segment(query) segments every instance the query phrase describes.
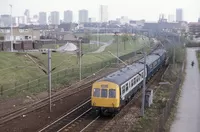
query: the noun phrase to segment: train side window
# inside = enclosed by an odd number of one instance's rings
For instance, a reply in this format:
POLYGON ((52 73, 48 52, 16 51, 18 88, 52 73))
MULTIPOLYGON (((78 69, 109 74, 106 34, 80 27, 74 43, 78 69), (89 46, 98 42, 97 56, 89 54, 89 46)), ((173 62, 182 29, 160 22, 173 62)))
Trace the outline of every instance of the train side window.
POLYGON ((144 72, 143 70, 141 75, 143 76, 141 76, 143 79, 144 75, 144 72))
POLYGON ((101 97, 106 98, 107 98, 107 89, 101 89, 101 97))
POLYGON ((122 89, 122 96, 125 92, 125 86, 123 86, 122 89))
POLYGON ((131 82, 131 87, 133 87, 134 83, 134 79, 132 79, 131 82))
POLYGON ((153 64, 151 64, 150 67, 150 69, 153 69, 153 64))
POLYGON ((134 84, 138 83, 136 82, 136 78, 134 78, 134 84))
POLYGON ((93 96, 96 97, 100 97, 100 90, 101 89, 97 88, 92 89, 95 90, 93 92, 93 96))
POLYGON ((109 98, 116 98, 116 90, 114 89, 109 89, 109 98))
POLYGON ((139 76, 137 76, 137 82, 139 82, 139 76))
POLYGON ((154 63, 154 66, 156 66, 158 62, 156 60, 154 63))
POLYGON ((128 84, 128 83, 126 83, 126 91, 128 91, 128 87, 129 89, 128 84))

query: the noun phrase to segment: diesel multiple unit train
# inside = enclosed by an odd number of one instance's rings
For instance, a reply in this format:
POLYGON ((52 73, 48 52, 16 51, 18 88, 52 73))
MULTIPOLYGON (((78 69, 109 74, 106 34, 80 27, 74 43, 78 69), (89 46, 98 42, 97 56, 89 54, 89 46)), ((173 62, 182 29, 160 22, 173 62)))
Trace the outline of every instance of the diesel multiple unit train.
POLYGON ((162 66, 166 65, 167 57, 167 55, 166 50, 162 49, 158 49, 146 56, 146 73, 144 73, 144 58, 113 73, 112 73, 105 77, 93 83, 92 87, 91 96, 91 104, 94 111, 102 115, 113 114, 119 111, 137 92, 137 91, 141 89, 143 80, 143 78, 144 74, 147 82, 162 66))

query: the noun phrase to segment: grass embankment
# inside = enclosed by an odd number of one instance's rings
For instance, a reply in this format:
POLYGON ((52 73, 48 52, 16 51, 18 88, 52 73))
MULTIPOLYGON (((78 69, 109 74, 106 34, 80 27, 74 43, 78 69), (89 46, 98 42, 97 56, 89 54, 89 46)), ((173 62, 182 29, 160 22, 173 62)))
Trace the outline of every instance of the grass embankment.
MULTIPOLYGON (((85 53, 92 52, 96 50, 101 46, 102 46, 102 44, 98 45, 94 44, 87 44, 83 43, 82 45, 82 49, 83 53, 85 53)), ((64 44, 45 44, 47 45, 43 45, 42 48, 45 48, 56 49, 60 47, 66 45, 64 44)))
POLYGON ((91 35, 91 40, 94 41, 98 41, 99 40, 101 42, 107 42, 113 39, 114 37, 114 35, 101 35, 102 34, 100 34, 98 39, 98 35, 91 35))
MULTIPOLYGON (((94 41, 98 41, 99 40, 101 42, 107 42, 111 40, 112 38, 113 40, 114 34, 113 35, 109 34, 98 34, 100 35, 96 34, 90 34, 90 40, 94 41)), ((86 35, 83 33, 76 33, 75 35, 78 37, 83 37, 86 35)))
MULTIPOLYGON (((37 65, 47 68, 48 60, 46 55, 39 53, 29 53, 34 56, 32 58, 37 64, 36 64, 28 57, 25 54, 0 52, 0 71, 1 78, 0 82, 2 86, 4 91, 8 89, 15 89, 13 90, 25 89, 31 92, 38 92, 43 90, 47 88, 47 77, 43 71, 39 69, 37 65)), ((76 55, 65 53, 52 53, 52 68, 57 67, 52 73, 52 88, 57 87, 62 84, 67 83, 71 80, 75 80, 79 77, 78 70, 79 66, 77 63, 78 60, 76 55)), ((83 77, 91 74, 98 70, 106 65, 105 62, 106 62, 114 57, 107 52, 108 50, 115 54, 116 54, 116 44, 114 43, 105 49, 102 53, 98 53, 94 54, 90 53, 83 55, 82 60, 82 68, 83 66, 82 73, 83 77)), ((128 42, 127 40, 126 44, 127 48, 125 49, 120 49, 120 55, 126 54, 138 49, 144 46, 143 44, 134 42, 128 42)), ((84 51, 88 51, 93 48, 89 46, 83 46, 84 51)), ((121 42, 120 45, 121 48, 121 42)), ((6 96, 5 92, 4 93, 6 96)))
MULTIPOLYGON (((161 121, 158 119, 162 118, 164 111, 163 111, 166 107, 166 105, 169 100, 174 87, 173 86, 176 81, 178 78, 179 72, 182 67, 183 66, 179 63, 184 61, 185 51, 186 50, 180 47, 176 49, 176 53, 177 57, 176 58, 176 66, 171 65, 166 72, 164 76, 162 81, 166 81, 171 83, 173 85, 159 85, 157 89, 154 94, 154 101, 153 105, 145 110, 145 116, 137 121, 137 122, 133 127, 133 132, 152 132, 158 130, 159 122, 161 121)), ((175 115, 176 110, 174 106, 176 105, 174 104, 171 110, 169 113, 171 112, 171 116, 170 116, 168 121, 165 125, 165 130, 167 130, 169 131, 170 124, 171 124, 175 115)), ((179 93, 179 91, 176 96, 177 97, 179 93)))
POLYGON ((200 69, 200 51, 197 51, 197 54, 199 67, 200 69))

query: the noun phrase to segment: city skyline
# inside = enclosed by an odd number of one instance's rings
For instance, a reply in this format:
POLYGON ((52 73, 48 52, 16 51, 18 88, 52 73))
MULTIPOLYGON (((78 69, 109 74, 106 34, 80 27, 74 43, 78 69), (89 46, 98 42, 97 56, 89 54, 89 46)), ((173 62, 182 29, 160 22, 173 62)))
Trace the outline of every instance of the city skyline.
POLYGON ((45 0, 42 1, 36 0, 34 2, 22 0, 17 1, 11 0, 6 1, 0 0, 1 1, 0 10, 0 14, 9 14, 10 12, 9 4, 13 4, 13 16, 21 16, 24 12, 25 9, 29 9, 32 17, 33 14, 37 14, 40 12, 46 12, 48 13, 52 11, 59 11, 60 15, 60 18, 63 19, 63 12, 66 10, 71 10, 74 12, 73 17, 76 22, 78 21, 78 12, 80 9, 84 9, 88 10, 89 13, 89 17, 93 17, 97 18, 97 22, 99 19, 99 10, 98 10, 100 5, 107 5, 108 7, 109 19, 115 19, 120 17, 121 16, 126 16, 131 19, 136 20, 144 19, 148 21, 156 21, 158 20, 158 16, 161 12, 165 14, 175 14, 176 10, 176 8, 183 8, 184 12, 184 16, 183 20, 190 21, 197 21, 199 16, 200 8, 199 10, 198 6, 200 3, 200 1, 196 0, 187 0, 183 1, 179 0, 175 1, 169 0, 165 2, 156 0, 148 1, 140 0, 142 1, 134 1, 128 0, 117 2, 113 0, 106 0, 98 1, 93 4, 86 4, 92 2, 88 0, 84 1, 80 1, 74 0, 73 2, 67 3, 66 1, 62 0, 57 0, 56 3, 54 2, 49 1, 45 0), (48 6, 46 6, 46 3, 48 3, 48 6))
POLYGON ((100 22, 107 22, 109 20, 108 13, 108 6, 106 5, 100 5, 99 11, 99 15, 100 19, 99 17, 100 22))

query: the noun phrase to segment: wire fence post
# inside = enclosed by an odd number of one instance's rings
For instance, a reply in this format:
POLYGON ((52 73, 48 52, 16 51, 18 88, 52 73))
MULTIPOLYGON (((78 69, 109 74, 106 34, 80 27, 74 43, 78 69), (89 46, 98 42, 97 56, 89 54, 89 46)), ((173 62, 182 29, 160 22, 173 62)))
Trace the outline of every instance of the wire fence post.
POLYGON ((27 82, 27 89, 29 89, 29 79, 27 82))
POLYGON ((3 96, 3 85, 1 85, 1 96, 3 96))
POLYGON ((40 85, 40 77, 38 80, 38 89, 40 85))

